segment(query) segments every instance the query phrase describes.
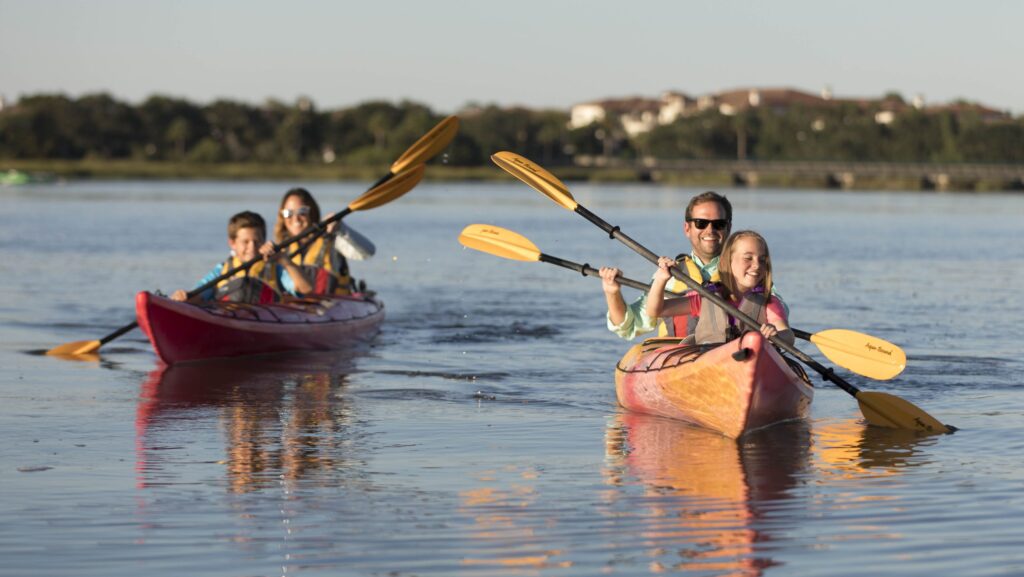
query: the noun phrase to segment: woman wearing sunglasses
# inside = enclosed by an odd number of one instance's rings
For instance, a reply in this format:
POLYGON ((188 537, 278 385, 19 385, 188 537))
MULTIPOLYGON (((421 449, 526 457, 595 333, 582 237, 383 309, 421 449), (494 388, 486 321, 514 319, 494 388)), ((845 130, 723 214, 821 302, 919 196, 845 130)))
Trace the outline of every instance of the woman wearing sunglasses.
MULTIPOLYGON (((354 291, 346 259, 334 249, 335 227, 333 223, 328 229, 328 233, 320 236, 308 244, 309 237, 284 248, 287 254, 292 254, 292 262, 299 266, 313 285, 312 294, 335 295, 347 295, 354 291)), ((294 188, 286 192, 281 201, 274 229, 274 240, 278 243, 301 233, 309 227, 322 221, 319 207, 312 195, 305 188, 294 188)))

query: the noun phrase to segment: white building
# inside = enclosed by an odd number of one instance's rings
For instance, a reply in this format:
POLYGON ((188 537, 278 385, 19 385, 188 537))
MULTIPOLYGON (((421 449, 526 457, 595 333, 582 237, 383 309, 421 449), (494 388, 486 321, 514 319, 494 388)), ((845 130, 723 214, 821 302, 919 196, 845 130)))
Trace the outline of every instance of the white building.
POLYGON ((648 132, 660 124, 667 124, 683 113, 688 101, 684 94, 671 97, 667 102, 669 107, 666 111, 666 96, 659 100, 637 97, 621 99, 609 99, 578 104, 571 107, 569 129, 582 128, 596 122, 603 122, 610 119, 617 120, 625 133, 631 137, 648 132))

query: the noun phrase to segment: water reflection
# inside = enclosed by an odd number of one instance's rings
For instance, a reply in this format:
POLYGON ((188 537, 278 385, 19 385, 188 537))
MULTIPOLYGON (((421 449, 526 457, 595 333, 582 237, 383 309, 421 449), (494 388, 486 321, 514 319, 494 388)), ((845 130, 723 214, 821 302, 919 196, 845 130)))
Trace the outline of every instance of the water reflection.
MULTIPOLYGON (((606 430, 606 482, 617 489, 608 493, 609 515, 621 516, 627 510, 636 526, 635 542, 618 545, 642 552, 649 572, 694 572, 735 577, 761 576, 766 568, 785 564, 772 556, 795 545, 790 542, 808 507, 825 505, 836 510, 849 508, 843 489, 823 501, 818 493, 823 479, 831 491, 846 485, 856 486, 856 506, 876 518, 890 514, 884 487, 873 480, 892 477, 930 461, 926 448, 937 440, 909 431, 867 426, 859 419, 819 422, 800 421, 772 427, 735 440, 667 419, 623 411, 614 417, 606 430)), ((801 546, 818 547, 831 540, 843 541, 870 529, 856 523, 831 527, 836 533, 826 536, 810 536, 812 543, 801 546)))
MULTIPOLYGON (((691 572, 728 576, 756 577, 782 562, 772 558, 772 552, 787 549, 780 541, 791 538, 792 530, 806 522, 804 511, 813 505, 814 486, 825 480, 829 485, 856 484, 859 506, 886 500, 883 494, 871 490, 873 480, 901 475, 908 468, 927 464, 931 458, 925 449, 937 441, 908 430, 869 426, 859 419, 814 422, 798 421, 770 427, 736 441, 673 420, 625 412, 615 415, 606 429, 606 482, 617 489, 607 492, 608 514, 622 516, 622 508, 628 506, 637 526, 637 541, 629 546, 643 552, 649 572, 691 572), (641 494, 638 499, 632 490, 639 487, 641 494)), ((836 526, 842 534, 832 537, 842 540, 864 530, 858 526, 836 526)), ((842 509, 848 505, 841 495, 830 505, 842 509)))
POLYGON ((528 571, 529 575, 539 575, 548 569, 564 569, 573 566, 573 562, 565 558, 566 550, 552 546, 544 537, 545 529, 557 525, 559 515, 544 501, 545 497, 538 487, 543 471, 529 465, 509 465, 501 469, 478 471, 473 479, 480 487, 461 491, 459 512, 472 519, 471 533, 474 542, 471 552, 462 559, 462 566, 478 568, 491 574, 500 574, 512 570, 528 571))
POLYGON ((775 515, 784 514, 799 505, 780 506, 777 502, 796 498, 794 488, 809 465, 810 432, 806 422, 796 422, 777 426, 748 435, 737 441, 712 432, 658 417, 622 412, 613 419, 606 431, 607 483, 624 488, 639 482, 643 490, 642 510, 637 513, 638 532, 652 572, 693 571, 726 576, 758 576, 765 568, 778 564, 757 544, 772 540, 772 535, 755 523, 770 510, 775 515))
POLYGON ((224 467, 227 490, 237 494, 302 482, 319 487, 335 484, 351 459, 350 446, 354 435, 352 410, 349 399, 343 393, 351 366, 350 359, 337 359, 337 353, 309 354, 217 361, 161 367, 151 372, 141 385, 136 421, 138 487, 193 482, 180 477, 179 459, 195 459, 190 447, 204 431, 222 438, 212 453, 221 457, 214 462, 224 467), (223 452, 217 451, 222 442, 223 452))
POLYGON ((912 430, 869 426, 858 418, 840 421, 820 422, 814 425, 814 455, 815 467, 820 475, 826 478, 854 480, 860 478, 896 475, 903 469, 929 463, 928 453, 922 450, 936 443, 935 439, 912 430))

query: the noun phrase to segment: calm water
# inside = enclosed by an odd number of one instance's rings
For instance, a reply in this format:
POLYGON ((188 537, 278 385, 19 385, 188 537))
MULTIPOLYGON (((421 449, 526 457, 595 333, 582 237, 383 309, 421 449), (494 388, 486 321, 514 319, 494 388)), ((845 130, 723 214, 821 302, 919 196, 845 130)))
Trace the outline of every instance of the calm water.
MULTIPOLYGON (((13 576, 258 575, 756 575, 1024 575, 1024 396, 1021 391, 1024 292, 1024 196, 724 190, 736 204, 736 228, 757 228, 769 239, 780 287, 792 309, 792 325, 805 330, 848 328, 884 337, 906 349, 910 366, 897 380, 881 383, 840 372, 861 389, 892 392, 963 430, 951 436, 925 438, 863 426, 854 398, 821 381, 809 421, 774 428, 735 442, 670 421, 622 412, 615 405, 612 367, 629 346, 604 330, 600 282, 547 264, 514 262, 461 248, 456 236, 467 223, 491 223, 521 232, 548 254, 597 266, 610 263, 643 280, 654 268, 591 225, 520 184, 426 184, 390 205, 348 216, 347 222, 375 241, 379 255, 352 267, 386 302, 388 319, 372 345, 350 353, 308 354, 160 369, 145 337, 135 331, 105 346, 100 361, 67 362, 31 353, 68 341, 98 338, 133 319, 133 295, 137 290, 187 288, 225 253, 224 224, 230 214, 248 208, 270 215, 289 183, 94 182, 0 190, 0 430, 0 574, 13 576)), ((575 185, 576 200, 657 252, 681 250, 680 212, 693 189, 575 185)), ((338 210, 365 190, 361 183, 309 184, 324 206, 338 210)), ((799 346, 828 364, 808 342, 799 346)))

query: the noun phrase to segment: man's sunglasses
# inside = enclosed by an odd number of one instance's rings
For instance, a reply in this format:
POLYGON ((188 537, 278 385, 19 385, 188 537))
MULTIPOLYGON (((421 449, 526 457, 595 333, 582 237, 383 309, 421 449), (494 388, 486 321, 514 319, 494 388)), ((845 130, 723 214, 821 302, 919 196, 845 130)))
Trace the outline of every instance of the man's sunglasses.
POLYGON ((713 220, 697 218, 686 219, 689 222, 699 230, 703 230, 707 228, 710 223, 714 230, 720 231, 725 229, 729 225, 729 221, 724 219, 717 219, 713 220))
POLYGON ((302 206, 295 210, 287 209, 282 209, 281 212, 282 217, 287 219, 293 216, 307 216, 310 212, 310 207, 306 206, 302 206))

